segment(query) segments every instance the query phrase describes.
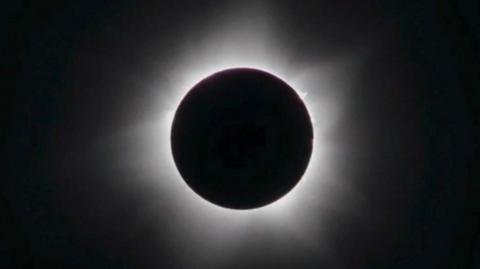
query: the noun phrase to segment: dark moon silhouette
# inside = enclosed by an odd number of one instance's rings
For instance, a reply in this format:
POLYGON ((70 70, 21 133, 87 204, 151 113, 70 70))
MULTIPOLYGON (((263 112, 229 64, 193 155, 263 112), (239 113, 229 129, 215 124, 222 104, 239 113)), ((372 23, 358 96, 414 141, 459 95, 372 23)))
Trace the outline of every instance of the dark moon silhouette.
POLYGON ((198 195, 219 206, 235 209, 250 209, 264 206, 275 201, 290 191, 299 181, 307 167, 312 152, 313 132, 311 121, 307 110, 303 102, 294 90, 282 80, 269 73, 254 69, 238 68, 225 70, 214 74, 202 80, 191 89, 181 102, 175 114, 171 132, 171 143, 174 160, 181 175, 186 182, 198 195))

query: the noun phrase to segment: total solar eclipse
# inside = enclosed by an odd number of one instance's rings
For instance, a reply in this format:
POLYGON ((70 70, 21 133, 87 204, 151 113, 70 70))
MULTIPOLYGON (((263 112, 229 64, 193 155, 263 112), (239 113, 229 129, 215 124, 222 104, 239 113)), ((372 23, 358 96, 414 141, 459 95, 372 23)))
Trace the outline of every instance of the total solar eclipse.
POLYGON ((310 118, 305 105, 294 89, 278 77, 261 70, 246 68, 236 68, 224 70, 209 76, 196 84, 186 95, 180 103, 175 114, 171 131, 171 148, 176 167, 188 186, 196 193, 208 201, 219 206, 234 209, 253 209, 272 203, 286 194, 299 182, 307 167, 312 152, 313 130, 310 118))

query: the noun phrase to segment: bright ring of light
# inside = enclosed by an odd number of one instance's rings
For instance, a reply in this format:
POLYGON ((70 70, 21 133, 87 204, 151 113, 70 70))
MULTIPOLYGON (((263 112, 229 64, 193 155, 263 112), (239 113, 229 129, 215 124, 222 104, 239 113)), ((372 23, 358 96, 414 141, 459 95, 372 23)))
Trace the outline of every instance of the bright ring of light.
POLYGON ((169 66, 167 70, 159 69, 158 79, 151 81, 150 91, 158 93, 157 103, 142 127, 142 138, 145 144, 142 150, 142 171, 146 174, 148 188, 155 188, 159 198, 158 204, 168 207, 171 213, 172 222, 169 226, 172 234, 178 238, 178 247, 187 251, 195 248, 199 255, 221 250, 227 259, 229 253, 233 255, 253 225, 255 231, 261 230, 263 238, 275 238, 275 240, 289 240, 284 236, 280 238, 275 234, 280 232, 284 234, 287 230, 306 241, 312 233, 318 233, 318 222, 311 217, 311 211, 319 212, 325 201, 332 200, 335 194, 323 186, 335 178, 333 158, 327 158, 334 150, 327 142, 326 136, 338 118, 340 104, 337 92, 343 86, 334 80, 337 72, 331 62, 327 67, 319 63, 312 66, 289 61, 289 51, 279 49, 263 15, 255 18, 232 20, 232 16, 229 23, 222 24, 224 28, 212 34, 205 34, 204 39, 209 41, 208 45, 191 49, 188 45, 184 45, 182 54, 178 56, 174 66, 169 66), (182 179, 176 168, 171 154, 170 141, 170 132, 174 114, 181 100, 196 83, 207 76, 220 70, 244 67, 264 70, 284 80, 301 96, 311 117, 315 139, 309 165, 302 178, 294 189, 277 201, 266 206, 251 210, 232 210, 216 206, 195 194, 182 179))

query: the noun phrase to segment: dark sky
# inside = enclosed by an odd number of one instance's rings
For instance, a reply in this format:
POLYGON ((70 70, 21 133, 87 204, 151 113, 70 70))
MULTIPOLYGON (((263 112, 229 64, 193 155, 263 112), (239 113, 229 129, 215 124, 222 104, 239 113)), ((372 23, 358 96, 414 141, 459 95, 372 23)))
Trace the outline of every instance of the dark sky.
MULTIPOLYGON (((271 1, 177 1, 80 1, 74 4, 19 1, 3 10, 0 36, 3 106, 1 141, 0 238, 0 268, 222 268, 480 268, 480 173, 474 160, 478 153, 478 122, 480 63, 480 6, 474 1, 271 1), (347 207, 348 215, 332 210, 325 213, 322 206, 305 206, 301 218, 289 220, 301 227, 304 222, 313 225, 304 235, 311 244, 303 244, 278 227, 274 236, 263 228, 256 230, 255 221, 249 227, 261 234, 249 233, 242 239, 228 239, 228 234, 219 235, 227 246, 243 241, 238 249, 217 247, 208 249, 198 216, 187 217, 178 211, 184 198, 173 198, 180 193, 159 191, 146 184, 139 153, 145 145, 115 136, 123 129, 133 130, 155 110, 155 103, 169 103, 166 82, 153 93, 148 81, 175 81, 185 55, 194 55, 219 42, 212 38, 229 20, 233 10, 245 10, 240 21, 254 21, 250 26, 254 32, 257 17, 247 18, 258 6, 270 22, 272 50, 281 51, 294 70, 303 66, 327 65, 335 59, 347 60, 355 55, 363 59, 345 77, 337 76, 338 83, 350 81, 342 98, 342 113, 327 135, 337 154, 331 157, 335 164, 330 168, 359 198, 360 203, 350 206, 354 198, 339 191, 329 207, 347 207)), ((159 182, 168 178, 152 175, 159 182)), ((316 89, 310 89, 309 95, 315 96, 316 89)), ((159 170, 169 168, 158 163, 159 170)))

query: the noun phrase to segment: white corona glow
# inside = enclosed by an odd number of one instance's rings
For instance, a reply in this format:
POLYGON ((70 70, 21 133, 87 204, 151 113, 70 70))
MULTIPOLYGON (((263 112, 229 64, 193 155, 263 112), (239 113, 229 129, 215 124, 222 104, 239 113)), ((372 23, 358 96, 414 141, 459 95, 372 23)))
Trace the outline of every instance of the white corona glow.
POLYGON ((212 22, 214 30, 188 35, 190 39, 179 44, 179 55, 174 55, 175 63, 167 68, 160 66, 157 76, 148 85, 149 91, 155 93, 155 108, 151 110, 140 126, 136 126, 132 140, 142 141, 141 146, 135 145, 139 163, 136 169, 141 170, 146 180, 145 185, 158 192, 158 201, 153 201, 150 208, 145 210, 144 215, 154 215, 159 203, 169 208, 172 222, 169 226, 172 234, 178 238, 177 247, 190 255, 203 255, 209 252, 222 250, 222 258, 226 259, 242 247, 248 235, 286 243, 294 238, 303 244, 320 244, 309 240, 314 233, 317 239, 320 232, 318 222, 309 217, 314 211, 317 217, 322 215, 322 209, 331 206, 336 195, 328 186, 335 178, 335 158, 330 156, 335 154, 333 147, 329 142, 328 133, 337 121, 341 111, 341 96, 347 84, 345 80, 338 80, 338 76, 349 76, 344 72, 345 61, 304 63, 292 60, 289 50, 281 46, 281 38, 276 36, 265 7, 252 7, 243 9, 233 8, 232 12, 212 22), (187 92, 198 82, 214 73, 225 69, 243 67, 263 70, 280 78, 296 90, 303 100, 309 112, 314 129, 314 145, 309 165, 299 183, 288 193, 275 202, 260 208, 248 210, 233 210, 217 206, 203 199, 190 189, 181 177, 174 164, 170 143, 170 135, 173 118, 178 105, 187 92), (196 249, 195 253, 191 250, 193 244, 196 249))

